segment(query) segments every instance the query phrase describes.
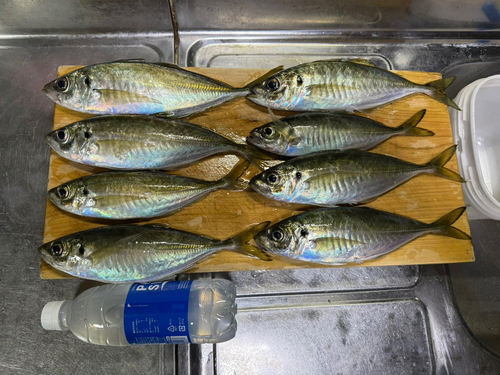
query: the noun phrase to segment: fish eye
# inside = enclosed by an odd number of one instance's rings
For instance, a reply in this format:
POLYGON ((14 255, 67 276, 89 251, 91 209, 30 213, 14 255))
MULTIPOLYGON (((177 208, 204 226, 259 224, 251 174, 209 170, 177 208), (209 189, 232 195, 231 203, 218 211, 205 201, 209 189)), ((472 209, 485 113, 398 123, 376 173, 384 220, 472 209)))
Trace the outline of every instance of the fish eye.
POLYGON ((91 133, 89 131, 85 131, 84 134, 84 138, 89 139, 91 137, 91 133))
POLYGON ((68 79, 65 77, 63 77, 56 80, 55 85, 56 90, 62 92, 66 91, 68 89, 69 85, 68 79))
POLYGON ((263 130, 263 132, 264 136, 269 137, 269 138, 273 136, 275 132, 274 128, 272 127, 265 127, 263 130))
POLYGON ((51 251, 54 256, 61 256, 63 253, 64 249, 62 243, 58 242, 56 243, 54 243, 51 248, 51 251))
POLYGON ((63 129, 59 129, 55 134, 55 137, 56 141, 60 143, 64 143, 69 139, 67 130, 63 129))
POLYGON ((69 188, 66 186, 62 186, 57 189, 57 194, 58 194, 60 198, 64 199, 69 197, 70 193, 69 188))
POLYGON ((280 179, 279 176, 279 175, 271 173, 271 174, 268 175, 267 180, 270 184, 274 184, 278 183, 280 179))
POLYGON ((275 229, 271 234, 272 239, 278 242, 282 242, 280 241, 284 238, 284 234, 282 230, 280 229, 275 229))
POLYGON ((85 187, 84 187, 83 191, 82 191, 84 195, 88 195, 89 194, 89 190, 85 187))
POLYGON ((296 178, 299 179, 303 176, 302 175, 301 172, 296 172, 296 178))
POLYGON ((275 78, 268 80, 266 86, 267 90, 273 92, 279 89, 280 85, 280 82, 275 78))
POLYGON ((303 80, 301 76, 299 75, 297 75, 296 81, 298 86, 301 86, 303 84, 303 80))
POLYGON ((88 76, 85 76, 83 80, 83 81, 86 86, 90 86, 90 80, 88 76))

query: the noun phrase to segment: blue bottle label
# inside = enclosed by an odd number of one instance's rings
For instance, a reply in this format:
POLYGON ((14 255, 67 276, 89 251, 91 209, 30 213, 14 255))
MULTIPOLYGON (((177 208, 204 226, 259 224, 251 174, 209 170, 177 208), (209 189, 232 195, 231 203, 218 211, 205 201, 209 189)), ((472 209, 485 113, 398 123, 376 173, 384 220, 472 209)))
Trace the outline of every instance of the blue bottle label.
POLYGON ((173 344, 190 343, 188 320, 188 304, 192 281, 166 281, 162 282, 143 284, 136 283, 129 289, 124 309, 124 327, 127 340, 130 344, 145 344, 168 343, 173 344))

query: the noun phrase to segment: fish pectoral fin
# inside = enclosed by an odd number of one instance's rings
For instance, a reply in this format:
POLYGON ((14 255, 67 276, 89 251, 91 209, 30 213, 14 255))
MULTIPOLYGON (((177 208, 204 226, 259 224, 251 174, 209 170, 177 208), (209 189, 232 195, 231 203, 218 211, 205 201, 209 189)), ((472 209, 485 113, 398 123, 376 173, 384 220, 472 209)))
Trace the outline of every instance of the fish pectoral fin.
POLYGON ((321 189, 322 190, 325 186, 325 184, 323 180, 325 175, 329 175, 333 173, 335 173, 335 171, 329 170, 330 171, 325 171, 325 173, 315 175, 308 178, 304 180, 302 184, 303 184, 304 189, 314 191, 321 189))
POLYGON ((169 224, 165 223, 151 223, 149 224, 143 225, 154 229, 158 229, 160 230, 166 228, 170 228, 169 224))
MULTIPOLYGON (((312 95, 323 95, 325 91, 324 84, 313 84, 305 87, 305 92, 307 96, 312 95)), ((336 84, 337 91, 360 91, 360 89, 361 88, 350 85, 342 85, 336 84)))
POLYGON ((268 112, 270 116, 275 127, 288 139, 291 144, 295 145, 299 143, 300 143, 300 139, 296 136, 294 128, 291 126, 286 122, 276 116, 272 111, 270 107, 268 107, 268 112))
POLYGON ((93 200, 95 202, 94 205, 100 208, 116 207, 124 205, 129 205, 130 203, 140 201, 144 199, 149 199, 151 196, 151 194, 145 194, 129 196, 125 195, 120 195, 107 195, 100 197, 94 197, 93 200))
POLYGON ((331 208, 339 207, 338 205, 334 204, 314 204, 314 206, 322 207, 331 208))
POLYGON ((118 101, 117 105, 118 104, 122 103, 124 98, 129 102, 152 103, 159 104, 163 104, 157 100, 144 95, 139 94, 131 92, 121 90, 107 89, 94 89, 94 91, 99 93, 104 101, 113 105, 118 101))
POLYGON ((357 246, 366 244, 365 242, 339 237, 323 237, 311 241, 311 246, 315 251, 319 253, 328 252, 332 252, 333 249, 338 249, 340 248, 346 251, 350 251, 354 250, 357 246))
POLYGON ((140 232, 123 238, 117 241, 110 243, 106 246, 103 247, 89 255, 87 258, 94 266, 104 261, 114 254, 120 251, 127 245, 136 240, 142 236, 142 232, 140 232))

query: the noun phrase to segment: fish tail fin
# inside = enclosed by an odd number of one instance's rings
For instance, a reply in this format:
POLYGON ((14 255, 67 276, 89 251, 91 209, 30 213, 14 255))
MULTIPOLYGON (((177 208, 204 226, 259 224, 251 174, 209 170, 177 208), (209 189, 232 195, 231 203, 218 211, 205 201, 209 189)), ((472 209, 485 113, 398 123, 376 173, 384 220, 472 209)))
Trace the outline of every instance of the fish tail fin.
POLYGON ((248 160, 260 170, 264 170, 270 167, 270 165, 268 165, 268 161, 273 160, 277 157, 275 155, 271 156, 267 153, 253 146, 249 145, 242 145, 238 144, 238 148, 245 158, 248 160))
POLYGON ((396 129, 395 130, 401 131, 404 135, 413 136, 433 136, 434 132, 421 128, 416 127, 425 115, 426 111, 425 109, 418 112, 396 129))
POLYGON ((242 232, 222 242, 222 244, 226 249, 235 251, 242 254, 265 261, 271 261, 271 259, 268 255, 258 248, 254 246, 247 244, 256 234, 268 227, 271 222, 267 221, 262 223, 254 225, 242 232))
POLYGON ((219 181, 223 184, 222 188, 230 190, 244 190, 247 188, 247 184, 239 180, 241 176, 245 173, 250 163, 249 161, 244 161, 235 165, 231 171, 224 177, 219 181))
POLYGON ((452 224, 458 220, 465 210, 465 207, 460 207, 450 212, 434 222, 429 225, 434 227, 438 230, 436 234, 464 240, 470 240, 471 238, 468 234, 456 228, 451 226, 452 224))
POLYGON ((463 183, 466 182, 459 174, 444 167, 444 166, 451 158, 455 153, 457 145, 453 145, 441 153, 425 165, 430 168, 431 168, 434 175, 454 181, 463 183))
POLYGON ((250 88, 259 83, 262 82, 274 74, 278 72, 283 69, 283 66, 279 66, 271 70, 265 74, 252 81, 240 89, 243 90, 248 91, 251 89, 250 88))
POLYGON ((460 111, 461 110, 443 91, 454 81, 456 77, 449 77, 445 78, 430 82, 424 85, 430 89, 429 91, 425 92, 425 94, 442 103, 455 109, 460 111))

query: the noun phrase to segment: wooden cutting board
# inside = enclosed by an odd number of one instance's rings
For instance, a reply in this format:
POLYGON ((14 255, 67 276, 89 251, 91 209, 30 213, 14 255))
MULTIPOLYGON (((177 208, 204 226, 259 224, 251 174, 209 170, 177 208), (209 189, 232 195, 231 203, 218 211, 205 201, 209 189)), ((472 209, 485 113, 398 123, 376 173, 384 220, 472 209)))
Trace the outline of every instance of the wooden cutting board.
MULTIPOLYGON (((272 201, 254 192, 217 191, 206 198, 173 215, 150 221, 167 223, 172 227, 221 239, 228 238, 255 223, 270 221, 274 223, 310 208, 302 205, 288 204, 272 201)), ((432 137, 394 137, 372 150, 377 153, 386 154, 416 163, 425 163, 453 144, 451 127, 447 107, 424 95, 417 94, 371 112, 368 116, 389 126, 398 126, 421 109, 427 109, 426 115, 418 126, 433 131, 436 135, 432 137)), ((464 205, 462 188, 461 184, 433 176, 423 175, 411 180, 368 205, 372 207, 407 216, 426 222, 431 222, 454 209, 464 205)), ((345 267, 403 265, 469 262, 475 261, 471 241, 432 235, 426 235, 381 258, 359 264, 350 264, 345 267)), ((241 144, 253 128, 271 122, 267 110, 252 103, 243 97, 192 117, 188 121, 207 127, 241 144)), ((190 272, 218 272, 227 271, 329 267, 315 264, 293 262, 284 258, 273 257, 273 261, 265 262, 228 251, 223 251, 197 264, 190 272)), ((75 232, 120 222, 96 220, 80 217, 63 211, 47 200, 44 236, 44 243, 75 232)), ((104 170, 76 164, 63 158, 51 150, 48 189, 76 178, 104 170)), ((228 173, 239 158, 231 154, 212 158, 175 173, 214 181, 228 173)), ((239 87, 263 75, 267 70, 190 68, 192 70, 239 87)), ((90 116, 66 109, 55 104, 54 129, 58 128, 90 116)), ((439 73, 409 72, 396 72, 414 82, 423 84, 441 78, 439 73)), ((43 279, 70 278, 70 276, 56 270, 42 261, 40 274, 43 279)), ((465 213, 454 225, 470 235, 467 217, 465 213)), ((79 68, 78 66, 60 66, 58 76, 79 68)), ((458 171, 456 156, 445 167, 458 171)), ((244 177, 248 179, 258 172, 252 165, 244 177)), ((280 117, 291 113, 277 112, 280 117)))

